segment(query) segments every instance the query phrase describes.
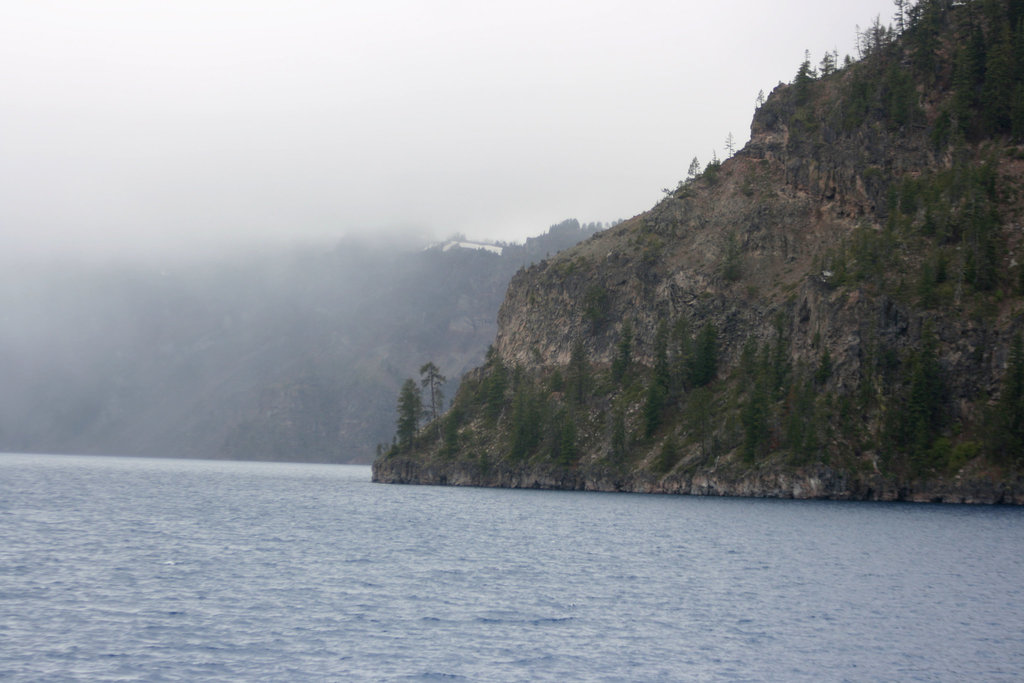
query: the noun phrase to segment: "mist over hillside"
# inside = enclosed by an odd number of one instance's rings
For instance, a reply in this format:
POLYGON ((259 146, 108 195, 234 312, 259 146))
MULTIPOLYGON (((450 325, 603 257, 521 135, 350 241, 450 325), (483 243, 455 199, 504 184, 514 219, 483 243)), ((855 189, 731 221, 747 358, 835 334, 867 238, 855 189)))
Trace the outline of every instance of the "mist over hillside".
POLYGON ((66 265, 59 268, 8 268, 0 280, 0 451, 47 452, 369 463, 378 443, 389 442, 394 431, 395 398, 402 380, 430 360, 450 379, 446 388, 452 395, 464 370, 479 364, 496 331, 496 314, 510 278, 517 270, 573 244, 604 226, 569 220, 524 243, 488 250, 468 245, 387 245, 349 239, 332 248, 296 247, 163 265, 66 265))

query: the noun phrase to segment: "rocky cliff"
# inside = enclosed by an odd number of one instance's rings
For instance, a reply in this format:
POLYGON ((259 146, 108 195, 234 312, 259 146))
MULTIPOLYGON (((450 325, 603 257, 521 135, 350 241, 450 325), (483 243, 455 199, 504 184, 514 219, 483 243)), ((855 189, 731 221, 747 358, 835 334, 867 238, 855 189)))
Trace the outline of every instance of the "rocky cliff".
POLYGON ((651 210, 514 276, 500 311, 497 338, 485 365, 467 376, 451 411, 407 449, 396 448, 373 464, 376 481, 783 497, 1024 503, 1024 360, 1019 337, 1024 310, 1019 186, 1024 166, 1024 50, 1024 32, 1015 3, 953 4, 936 0, 913 6, 903 35, 876 24, 863 37, 864 58, 839 68, 827 58, 816 71, 806 61, 791 84, 778 86, 754 115, 749 143, 732 157, 691 177, 651 210))

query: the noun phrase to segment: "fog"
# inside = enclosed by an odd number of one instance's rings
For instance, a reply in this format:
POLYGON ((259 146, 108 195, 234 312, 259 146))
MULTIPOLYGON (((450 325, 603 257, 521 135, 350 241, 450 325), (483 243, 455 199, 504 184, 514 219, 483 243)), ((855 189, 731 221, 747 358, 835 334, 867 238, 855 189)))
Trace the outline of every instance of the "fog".
POLYGON ((147 264, 96 264, 90 259, 41 272, 26 267, 0 270, 0 452, 48 452, 369 463, 377 444, 391 442, 395 401, 401 382, 431 360, 449 377, 448 396, 453 396, 462 373, 480 364, 496 333, 496 313, 513 272, 594 233, 598 228, 567 221, 542 237, 497 253, 475 249, 424 248, 423 244, 396 246, 377 240, 345 238, 334 247, 280 248, 258 252, 245 250, 215 259, 171 260, 164 269, 147 264))
POLYGON ((757 94, 792 78, 807 48, 816 64, 827 49, 854 54, 855 26, 892 16, 892 0, 803 2, 604 0, 486 2, 383 0, 372 3, 109 0, 43 2, 13 0, 0 9, 0 252, 4 257, 146 255, 337 239, 352 234, 444 236, 458 231, 477 238, 522 239, 567 216, 606 221, 639 214, 684 176, 692 158, 724 157, 727 134, 744 143, 757 94))

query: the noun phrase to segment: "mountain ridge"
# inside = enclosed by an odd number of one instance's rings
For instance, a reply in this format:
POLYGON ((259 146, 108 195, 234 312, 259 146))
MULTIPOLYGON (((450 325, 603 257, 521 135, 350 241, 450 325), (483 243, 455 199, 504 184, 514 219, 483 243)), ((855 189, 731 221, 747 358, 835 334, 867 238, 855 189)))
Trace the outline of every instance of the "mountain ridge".
POLYGON ((1020 215, 1024 58, 1007 59, 1008 44, 1024 45, 1020 3, 927 1, 911 7, 909 25, 901 36, 877 22, 864 33, 864 59, 816 74, 806 59, 792 83, 778 86, 753 115, 750 142, 732 157, 690 177, 651 210, 514 276, 499 312, 499 329, 488 362, 467 379, 446 422, 444 440, 423 435, 411 450, 394 449, 373 464, 376 481, 850 499, 1024 503, 1024 378, 1020 341, 1022 311, 1020 215), (1010 63, 1010 86, 994 86, 1001 59, 1010 63), (1005 118, 990 116, 989 110, 1006 104, 1005 118))

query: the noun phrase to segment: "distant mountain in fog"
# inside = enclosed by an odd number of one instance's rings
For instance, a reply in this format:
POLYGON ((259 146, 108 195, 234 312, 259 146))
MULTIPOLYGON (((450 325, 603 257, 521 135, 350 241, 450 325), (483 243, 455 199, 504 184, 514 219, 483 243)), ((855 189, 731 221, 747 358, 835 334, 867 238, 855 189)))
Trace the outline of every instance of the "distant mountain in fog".
POLYGON ((496 331, 496 314, 511 276, 520 268, 570 246, 604 227, 568 220, 521 245, 474 243, 460 236, 440 245, 400 248, 346 241, 331 249, 304 248, 246 255, 163 269, 121 266, 65 268, 58 272, 6 272, 0 280, 0 450, 336 462, 370 462, 379 443, 389 443, 394 432, 395 400, 402 381, 432 360, 449 379, 445 394, 453 396, 462 372, 479 364, 496 331))

